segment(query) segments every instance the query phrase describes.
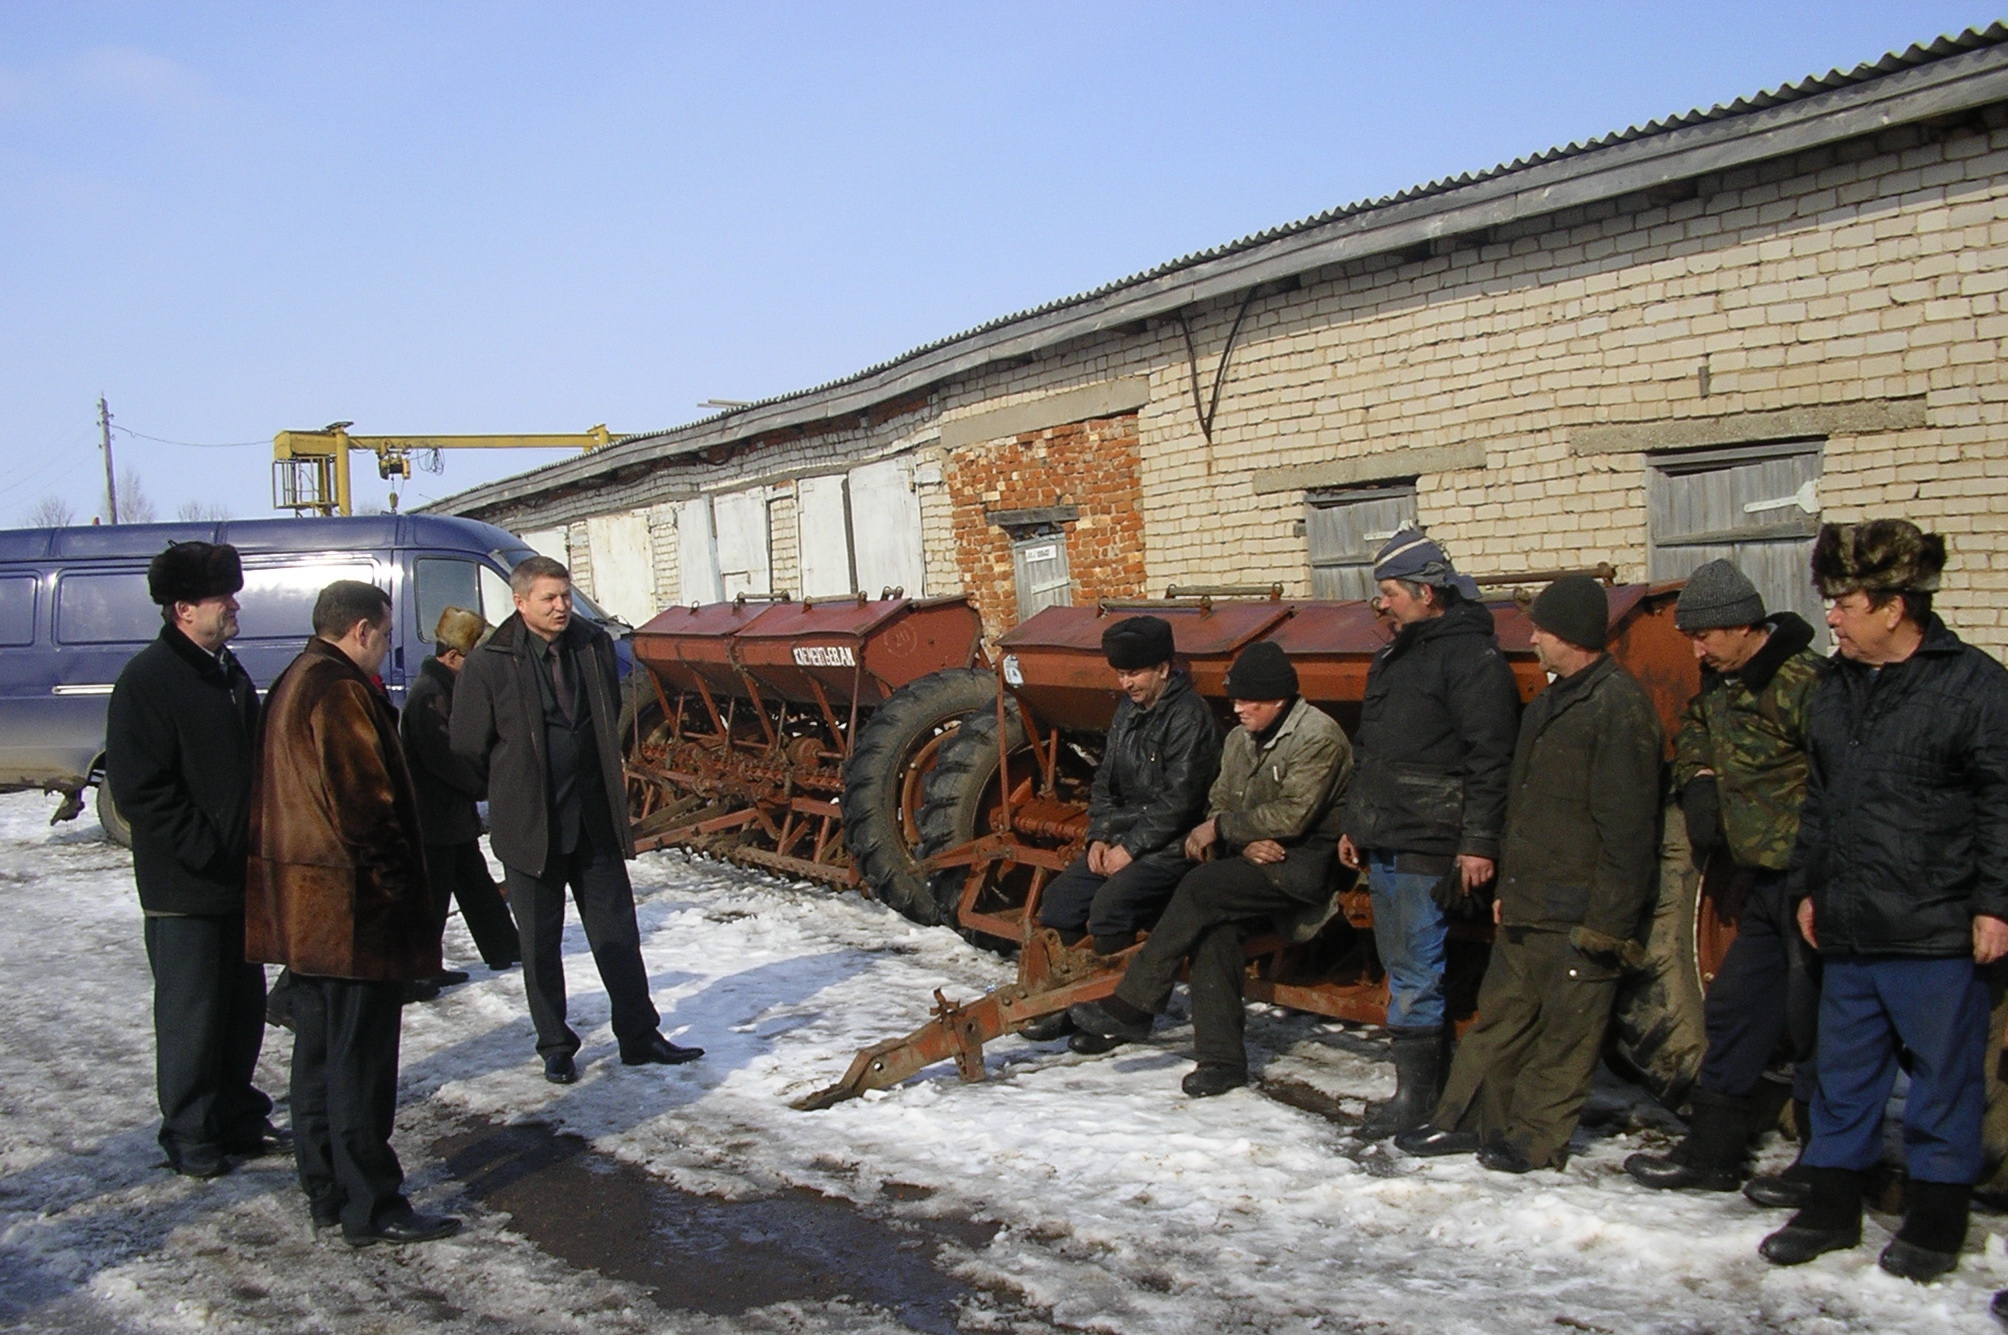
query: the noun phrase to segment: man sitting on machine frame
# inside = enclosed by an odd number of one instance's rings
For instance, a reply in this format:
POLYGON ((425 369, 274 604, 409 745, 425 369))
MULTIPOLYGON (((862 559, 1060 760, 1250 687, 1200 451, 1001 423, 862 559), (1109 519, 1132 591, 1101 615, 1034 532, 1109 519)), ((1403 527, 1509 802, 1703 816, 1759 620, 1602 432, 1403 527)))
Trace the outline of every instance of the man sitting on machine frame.
MULTIPOLYGON (((1112 954, 1133 944, 1138 931, 1151 927, 1192 864, 1182 849, 1182 835, 1198 821, 1219 764, 1219 734, 1210 708, 1192 687, 1189 675, 1175 665, 1171 624, 1156 616, 1133 616, 1111 624, 1102 636, 1103 651, 1122 691, 1092 785, 1087 850, 1052 881, 1041 900, 1039 919, 1070 947, 1091 936, 1096 954, 1112 954)), ((1075 1032, 1075 1023, 1064 1010, 1031 1023, 1021 1033, 1031 1041, 1047 1041, 1075 1032)), ((1075 1035, 1076 1051, 1103 1052, 1114 1045, 1093 1036, 1075 1035)))

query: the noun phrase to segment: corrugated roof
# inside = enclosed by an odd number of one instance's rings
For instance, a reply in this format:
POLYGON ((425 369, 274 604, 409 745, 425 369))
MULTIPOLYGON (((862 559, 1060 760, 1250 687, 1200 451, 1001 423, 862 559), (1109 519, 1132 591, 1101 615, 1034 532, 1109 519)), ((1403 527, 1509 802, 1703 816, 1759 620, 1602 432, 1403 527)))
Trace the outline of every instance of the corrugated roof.
MULTIPOLYGON (((853 385, 939 351, 1018 324, 1081 306, 1339 222, 1527 173, 1566 160, 1718 122, 1730 121, 1882 79, 1967 53, 2008 44, 2008 23, 1998 22, 1916 45, 1846 71, 1837 69, 1711 107, 1687 111, 1480 170, 1435 180, 1388 195, 1354 202, 1196 252, 1076 294, 1026 308, 917 347, 844 376, 659 430, 627 435, 583 458, 556 462, 516 476, 524 479, 556 468, 570 472, 620 446, 676 435, 691 436, 739 417, 853 385)), ((446 499, 427 509, 449 509, 464 497, 475 498, 501 484, 496 482, 446 499)))

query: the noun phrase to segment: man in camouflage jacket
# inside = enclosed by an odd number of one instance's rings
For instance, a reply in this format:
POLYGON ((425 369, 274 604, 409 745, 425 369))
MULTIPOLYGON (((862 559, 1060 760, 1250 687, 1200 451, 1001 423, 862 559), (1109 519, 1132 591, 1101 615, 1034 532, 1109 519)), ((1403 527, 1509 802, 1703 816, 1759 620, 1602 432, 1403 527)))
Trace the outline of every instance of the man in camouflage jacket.
POLYGON ((1791 612, 1768 617, 1755 585, 1730 562, 1716 559, 1695 570, 1675 607, 1675 626, 1689 637, 1702 668, 1702 687, 1687 707, 1675 739, 1674 773, 1696 868, 1737 915, 1737 933, 1708 991, 1704 1012, 1708 1044, 1694 1091, 1688 1137, 1668 1155, 1635 1154, 1626 1161, 1626 1172, 1646 1186, 1733 1191, 1742 1179, 1747 1141, 1758 1127, 1751 1107, 1766 1068, 1789 1033, 1794 1060, 1794 1099, 1802 1129, 1814 1086, 1812 1056, 1818 985, 1785 888, 1807 784, 1806 721, 1823 667, 1811 648, 1813 628, 1791 612))

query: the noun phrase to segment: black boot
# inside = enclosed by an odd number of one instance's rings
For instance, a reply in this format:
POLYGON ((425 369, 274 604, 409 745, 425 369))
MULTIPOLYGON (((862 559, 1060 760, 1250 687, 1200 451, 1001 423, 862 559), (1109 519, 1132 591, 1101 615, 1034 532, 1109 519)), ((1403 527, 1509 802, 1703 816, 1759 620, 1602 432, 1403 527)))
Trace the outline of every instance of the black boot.
POLYGON ((1760 1245, 1760 1254, 1775 1265, 1798 1265, 1812 1260, 1823 1253, 1859 1245, 1861 1234, 1862 1199, 1866 1173, 1834 1168, 1809 1167, 1802 1170, 1811 1185, 1807 1203, 1793 1217, 1786 1227, 1766 1237, 1760 1245))
POLYGON ((1358 1134, 1362 1140, 1378 1140, 1425 1125, 1439 1095, 1443 1068, 1441 1034, 1437 1028, 1417 1029, 1391 1029, 1391 1050, 1399 1084, 1393 1098, 1374 1107, 1363 1123, 1358 1134))
POLYGON ((1908 1186, 1908 1200, 1904 1223, 1879 1257, 1879 1266, 1888 1273, 1923 1284, 1954 1270, 1967 1233, 1970 1185, 1911 1180, 1908 1186))
POLYGON ((1720 1192, 1733 1192, 1741 1182, 1750 1122, 1751 1100, 1696 1090, 1692 1098, 1693 1107, 1687 1137, 1667 1155, 1633 1154, 1624 1161, 1624 1169, 1633 1179, 1646 1186, 1658 1189, 1696 1189, 1720 1192))
POLYGON ((1021 1037, 1030 1042, 1046 1042, 1063 1038, 1075 1032, 1076 1026, 1066 1011, 1062 1010, 1041 1016, 1026 1024, 1019 1032, 1021 1037))

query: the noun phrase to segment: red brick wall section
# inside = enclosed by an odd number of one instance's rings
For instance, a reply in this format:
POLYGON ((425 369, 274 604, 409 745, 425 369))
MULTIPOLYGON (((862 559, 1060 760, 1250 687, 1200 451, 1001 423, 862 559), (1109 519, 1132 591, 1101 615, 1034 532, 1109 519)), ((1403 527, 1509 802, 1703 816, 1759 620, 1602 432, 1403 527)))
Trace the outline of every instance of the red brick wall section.
POLYGON ((1012 627, 1019 621, 1012 564, 1010 534, 985 519, 987 511, 1030 509, 1070 504, 1079 508, 1079 521, 1063 525, 1077 604, 1105 597, 1137 597, 1145 592, 1137 414, 1129 413, 1036 431, 954 452, 947 475, 957 562, 965 591, 971 595, 992 637, 1012 627))

